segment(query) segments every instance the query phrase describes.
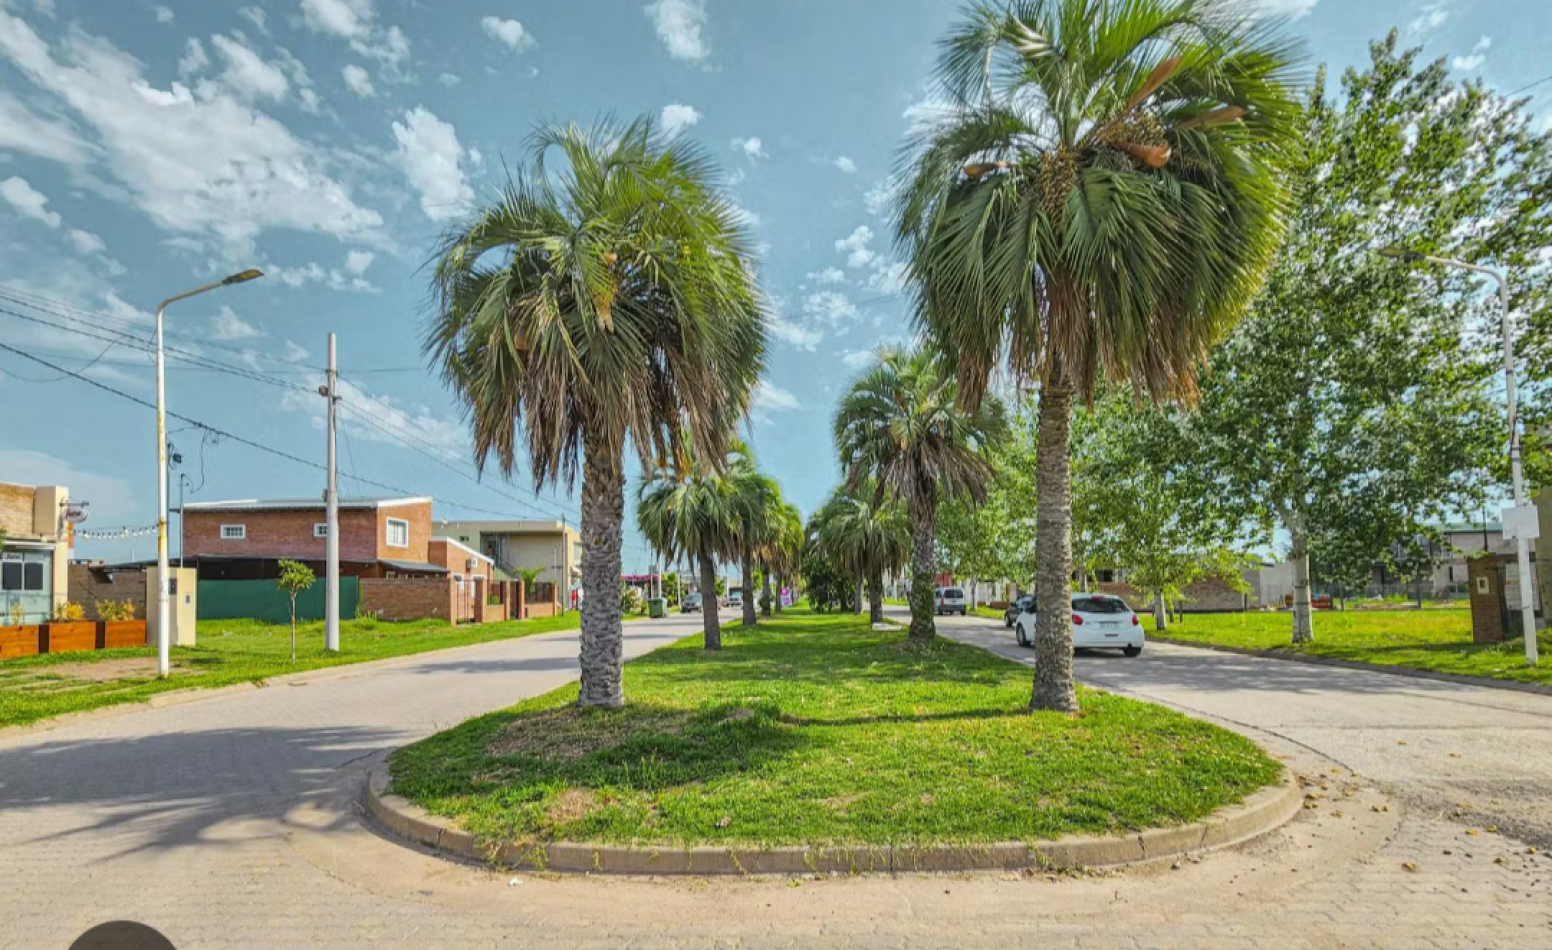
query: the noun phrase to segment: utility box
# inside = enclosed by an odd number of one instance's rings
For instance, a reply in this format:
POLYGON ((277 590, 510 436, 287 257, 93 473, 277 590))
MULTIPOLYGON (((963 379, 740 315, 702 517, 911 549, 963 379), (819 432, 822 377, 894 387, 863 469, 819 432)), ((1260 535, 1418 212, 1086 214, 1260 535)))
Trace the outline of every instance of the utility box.
MULTIPOLYGON (((197 569, 171 567, 168 574, 172 582, 169 600, 171 608, 169 612, 169 639, 173 646, 196 646, 197 602, 197 569)), ((158 586, 158 568, 149 566, 146 571, 147 587, 146 596, 147 644, 156 644, 159 621, 158 586)))

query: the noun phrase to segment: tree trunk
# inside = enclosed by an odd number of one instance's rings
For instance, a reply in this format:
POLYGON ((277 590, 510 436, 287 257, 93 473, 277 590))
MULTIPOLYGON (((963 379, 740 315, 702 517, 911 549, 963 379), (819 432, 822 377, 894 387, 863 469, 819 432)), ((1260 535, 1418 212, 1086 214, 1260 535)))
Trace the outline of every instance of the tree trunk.
POLYGON ((870 623, 879 624, 884 622, 883 601, 883 585, 882 572, 873 572, 868 581, 868 588, 870 623))
POLYGON ((745 627, 754 626, 757 622, 754 592, 753 565, 753 558, 751 552, 745 551, 742 560, 742 622, 745 627))
POLYGON ((722 649, 718 600, 715 588, 715 558, 707 551, 702 551, 699 557, 700 567, 700 582, 702 591, 710 591, 709 595, 702 593, 703 632, 704 648, 708 651, 718 651, 722 649))
POLYGON ((1294 568, 1294 594, 1292 643, 1297 644, 1313 642, 1308 546, 1308 539, 1301 519, 1290 525, 1291 547, 1290 557, 1294 568))
POLYGON ((761 610, 762 615, 766 617, 771 617, 773 610, 771 571, 767 568, 762 571, 763 592, 761 610))
POLYGON ((293 596, 291 611, 291 653, 290 660, 294 663, 296 659, 296 614, 295 599, 293 596))
POLYGON ((1153 610, 1156 632, 1164 632, 1168 627, 1168 612, 1166 603, 1162 594, 1158 594, 1154 601, 1153 610))
POLYGON ((772 609, 775 614, 780 614, 782 610, 781 590, 783 589, 785 577, 777 574, 775 586, 776 587, 774 598, 771 602, 772 609))
POLYGON ((583 545, 581 563, 583 596, 580 608, 580 706, 618 707, 624 705, 622 603, 620 593, 622 533, 624 505, 621 450, 608 447, 600 440, 585 437, 580 531, 583 545))
POLYGON ((859 576, 858 580, 852 593, 852 613, 861 615, 865 601, 865 578, 859 576))
POLYGON ((1038 416, 1036 546, 1037 550, 1035 663, 1036 667, 1030 709, 1072 713, 1078 710, 1073 674, 1073 645, 1071 619, 1072 532, 1070 435, 1072 390, 1067 385, 1064 369, 1057 363, 1048 373, 1039 395, 1038 416))
POLYGON ((935 522, 936 510, 933 500, 919 493, 909 501, 912 526, 911 586, 909 599, 911 612, 909 631, 909 642, 919 645, 931 644, 936 636, 934 613, 935 522))

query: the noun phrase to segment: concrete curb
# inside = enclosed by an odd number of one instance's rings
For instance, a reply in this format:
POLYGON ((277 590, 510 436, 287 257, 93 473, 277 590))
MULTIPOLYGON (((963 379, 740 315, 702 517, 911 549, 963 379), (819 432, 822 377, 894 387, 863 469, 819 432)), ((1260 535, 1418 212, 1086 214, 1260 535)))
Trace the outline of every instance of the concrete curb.
POLYGON ((1123 866, 1235 846, 1269 833, 1291 820, 1299 812, 1303 794, 1292 774, 1199 822, 1116 837, 1073 836, 1034 844, 1011 842, 982 845, 902 846, 731 848, 654 848, 566 843, 524 845, 484 842, 388 790, 390 780, 385 765, 371 770, 365 784, 365 808, 378 823, 402 838, 459 858, 514 867, 564 872, 657 875, 949 872, 1123 866))
POLYGON ((1277 649, 1263 649, 1222 645, 1174 638, 1148 633, 1147 640, 1154 642, 1226 653, 1267 658, 1323 666, 1379 673, 1409 678, 1552 696, 1552 685, 1529 683, 1471 675, 1440 672, 1401 666, 1386 665, 1295 653, 1277 649))

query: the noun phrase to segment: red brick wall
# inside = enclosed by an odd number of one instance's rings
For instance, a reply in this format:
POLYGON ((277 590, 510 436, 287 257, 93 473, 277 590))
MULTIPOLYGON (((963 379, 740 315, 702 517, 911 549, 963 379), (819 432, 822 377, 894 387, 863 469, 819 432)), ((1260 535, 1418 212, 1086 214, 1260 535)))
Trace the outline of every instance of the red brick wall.
MULTIPOLYGON (((436 539, 429 542, 426 560, 430 563, 443 567, 452 573, 457 573, 466 576, 479 576, 490 580, 492 576, 490 562, 483 557, 474 555, 455 544, 442 539, 436 539), (472 573, 467 566, 467 562, 472 557, 477 564, 472 573)), ((412 540, 414 529, 412 524, 412 540)))
MULTIPOLYGON (((189 511, 184 525, 184 545, 188 555, 226 555, 281 556, 322 561, 326 556, 325 539, 313 535, 315 525, 325 521, 325 511, 321 508, 306 510, 226 512, 189 511), (247 535, 245 540, 225 540, 220 537, 221 526, 227 524, 245 524, 247 535)), ((342 509, 340 513, 340 558, 351 561, 373 561, 378 558, 375 513, 370 509, 342 509)))
POLYGON ((375 537, 378 545, 374 557, 394 560, 424 562, 429 560, 428 548, 432 533, 431 502, 418 502, 413 504, 398 504, 378 508, 376 515, 377 520, 375 537), (408 521, 409 525, 409 545, 405 548, 391 547, 386 544, 387 522, 389 518, 408 521))
POLYGON ((433 618, 451 619, 454 615, 454 599, 453 582, 447 577, 427 578, 362 578, 360 584, 362 613, 377 616, 389 621, 415 620, 433 618))
POLYGON ((99 619, 95 604, 99 601, 133 601, 136 606, 135 619, 146 619, 147 591, 147 574, 140 570, 122 570, 114 572, 111 584, 102 572, 84 564, 70 564, 69 569, 69 595, 72 601, 81 605, 87 619, 99 619))

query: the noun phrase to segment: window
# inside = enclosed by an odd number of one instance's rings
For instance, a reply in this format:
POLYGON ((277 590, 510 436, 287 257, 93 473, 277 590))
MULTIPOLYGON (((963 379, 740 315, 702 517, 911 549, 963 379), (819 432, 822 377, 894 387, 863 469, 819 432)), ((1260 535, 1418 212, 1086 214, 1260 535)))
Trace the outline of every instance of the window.
POLYGON ((1120 598, 1096 596, 1077 596, 1072 599, 1072 611, 1079 613, 1102 614, 1121 614, 1130 612, 1129 608, 1120 598))
POLYGON ((409 524, 407 520, 390 518, 386 522, 386 545, 392 547, 407 548, 409 544, 409 524))
POLYGON ((246 526, 242 524, 223 524, 220 529, 220 537, 224 540, 246 540, 246 526))
POLYGON ((51 555, 44 553, 36 553, 6 552, 0 562, 0 591, 16 593, 42 593, 48 591, 48 569, 52 559, 51 555))
POLYGON ((315 523, 313 527, 313 536, 316 538, 328 538, 327 523, 315 523))

